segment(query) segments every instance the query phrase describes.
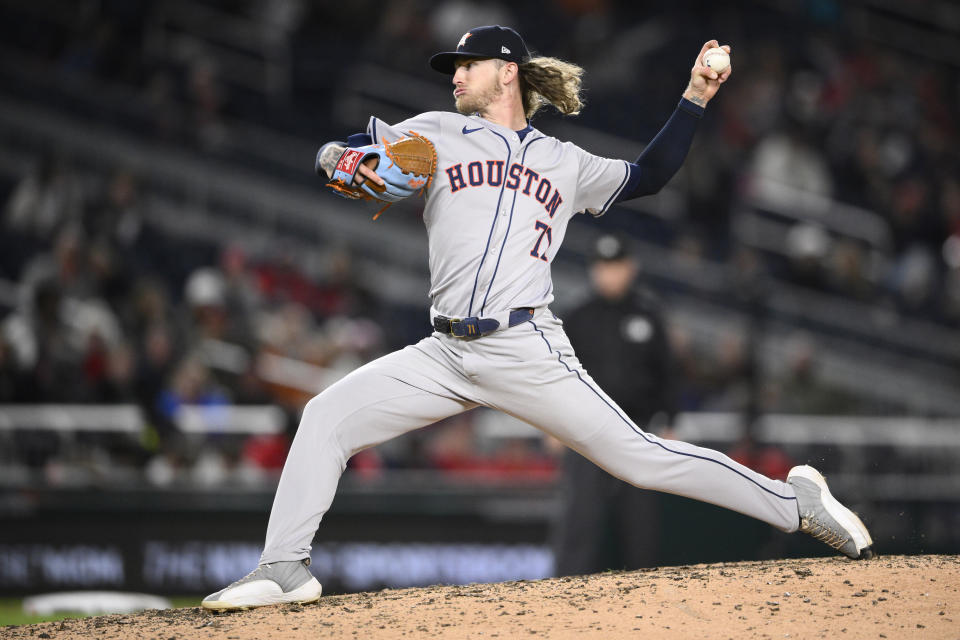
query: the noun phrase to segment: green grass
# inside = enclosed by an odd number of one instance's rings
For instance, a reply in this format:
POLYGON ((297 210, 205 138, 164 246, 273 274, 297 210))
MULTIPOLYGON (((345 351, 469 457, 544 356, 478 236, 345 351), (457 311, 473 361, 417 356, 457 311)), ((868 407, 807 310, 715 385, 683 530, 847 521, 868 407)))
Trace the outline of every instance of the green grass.
MULTIPOLYGON (((22 598, 0 598, 0 627, 11 625, 24 625, 70 618, 88 617, 81 613, 60 613, 48 616, 36 615, 31 615, 24 612, 22 606, 22 598)), ((203 596, 182 596, 169 598, 174 608, 193 607, 199 606, 199 603, 203 596)))

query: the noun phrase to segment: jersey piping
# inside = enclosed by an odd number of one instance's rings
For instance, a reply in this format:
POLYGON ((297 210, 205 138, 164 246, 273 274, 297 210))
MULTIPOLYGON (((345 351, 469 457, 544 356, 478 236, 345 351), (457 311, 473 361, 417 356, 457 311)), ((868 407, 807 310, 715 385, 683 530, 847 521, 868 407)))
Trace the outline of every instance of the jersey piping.
MULTIPOLYGON (((473 288, 468 309, 468 316, 472 315, 472 311, 475 298, 480 275, 488 253, 490 244, 497 221, 507 180, 505 175, 501 185, 496 207, 485 247, 476 274, 473 288)), ((503 135, 491 129, 486 129, 502 139, 507 148, 506 166, 509 166, 510 158, 512 154, 512 150, 509 143, 503 135)), ((511 217, 512 219, 513 204, 511 207, 511 217)))
POLYGON ((624 161, 625 169, 625 174, 619 186, 605 203, 600 211, 593 216, 595 217, 599 217, 603 215, 625 187, 630 177, 630 165, 624 161))
MULTIPOLYGON (((496 264, 485 294, 479 313, 483 314, 486 302, 491 291, 495 280, 510 231, 519 189, 514 192, 508 224, 501 245, 496 264)), ((524 164, 527 152, 532 145, 537 141, 545 139, 544 137, 531 139, 524 149, 521 159, 521 164, 524 164)), ((532 130, 527 133, 532 133, 532 130)))
MULTIPOLYGON (((715 463, 737 474, 766 492, 782 500, 796 500, 796 497, 786 496, 781 495, 760 484, 736 469, 716 459, 685 452, 675 450, 665 446, 662 442, 648 438, 647 434, 626 418, 591 385, 582 378, 579 371, 570 367, 563 359, 560 353, 556 352, 558 360, 568 371, 575 374, 580 382, 584 385, 607 405, 617 416, 623 422, 634 432, 649 443, 656 445, 669 452, 679 455, 696 458, 715 463)), ((543 331, 537 326, 533 320, 528 321, 541 336, 551 354, 555 353, 543 331)))

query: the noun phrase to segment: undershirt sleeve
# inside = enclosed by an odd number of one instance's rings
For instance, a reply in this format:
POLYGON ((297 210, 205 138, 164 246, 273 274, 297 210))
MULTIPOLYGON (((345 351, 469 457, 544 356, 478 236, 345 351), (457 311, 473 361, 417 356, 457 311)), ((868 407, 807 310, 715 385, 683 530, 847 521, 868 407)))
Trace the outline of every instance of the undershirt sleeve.
POLYGON ((682 164, 690 148, 697 126, 705 109, 682 97, 676 109, 663 127, 635 161, 628 164, 629 175, 625 186, 615 199, 618 202, 656 193, 676 174, 682 164))
POLYGON ((349 136, 347 140, 347 146, 353 148, 374 144, 371 137, 368 133, 356 133, 349 136))

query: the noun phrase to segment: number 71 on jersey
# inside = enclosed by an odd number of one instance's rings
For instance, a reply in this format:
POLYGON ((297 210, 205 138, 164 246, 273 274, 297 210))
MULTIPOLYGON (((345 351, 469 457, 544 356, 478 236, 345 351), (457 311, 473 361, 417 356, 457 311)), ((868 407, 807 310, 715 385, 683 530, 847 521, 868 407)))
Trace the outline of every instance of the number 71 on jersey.
POLYGON ((539 231, 540 234, 530 254, 533 258, 538 258, 546 262, 548 261, 546 254, 552 242, 552 231, 550 226, 543 222, 538 220, 535 225, 535 231, 539 231), (546 237, 546 244, 541 254, 540 247, 544 240, 546 237))

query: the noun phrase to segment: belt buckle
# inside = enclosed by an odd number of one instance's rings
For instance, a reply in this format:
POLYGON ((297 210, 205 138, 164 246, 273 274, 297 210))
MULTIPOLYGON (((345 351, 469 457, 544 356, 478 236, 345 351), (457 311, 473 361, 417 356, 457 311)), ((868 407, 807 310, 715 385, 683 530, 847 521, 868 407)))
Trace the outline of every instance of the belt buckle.
POLYGON ((461 339, 468 339, 475 338, 480 336, 479 321, 475 316, 470 318, 455 318, 450 320, 451 334, 455 337, 461 339), (454 322, 458 326, 462 328, 459 334, 454 329, 454 322))
POLYGON ((459 323, 463 320, 460 318, 448 318, 448 331, 447 333, 453 337, 458 338, 462 338, 462 336, 457 336, 454 331, 454 323, 459 323))

